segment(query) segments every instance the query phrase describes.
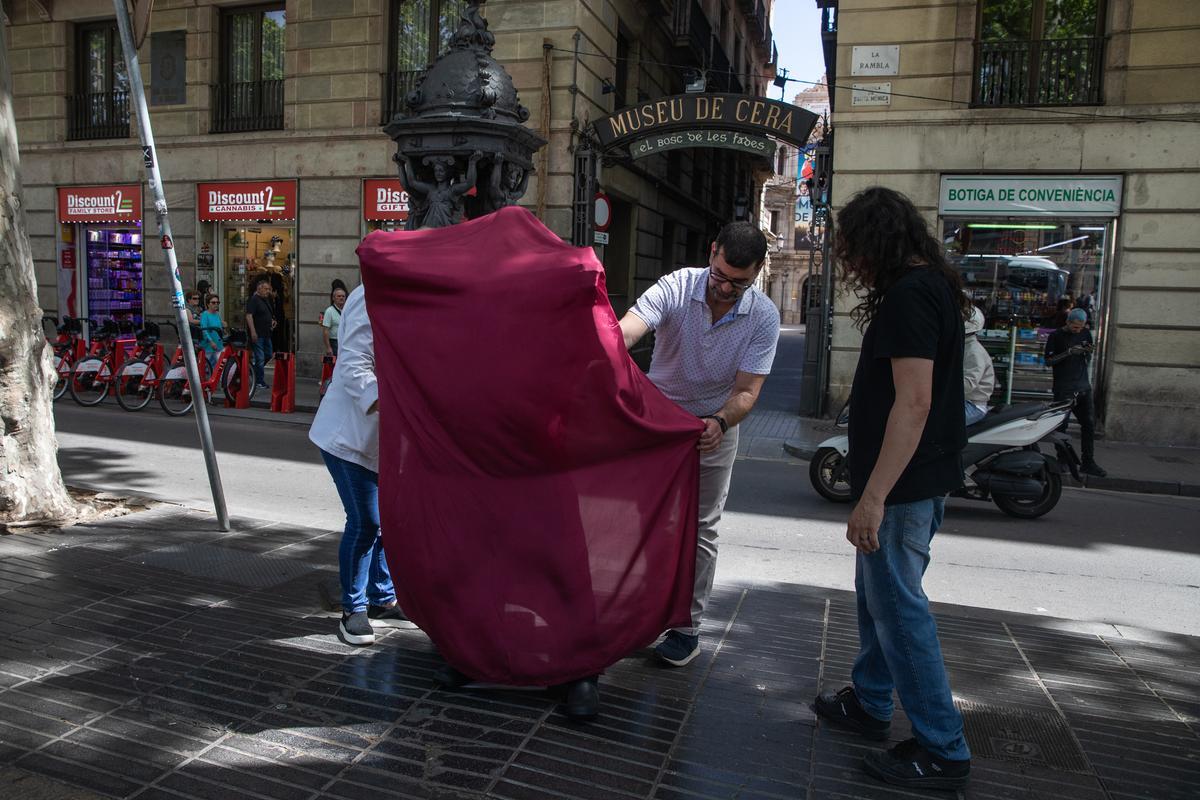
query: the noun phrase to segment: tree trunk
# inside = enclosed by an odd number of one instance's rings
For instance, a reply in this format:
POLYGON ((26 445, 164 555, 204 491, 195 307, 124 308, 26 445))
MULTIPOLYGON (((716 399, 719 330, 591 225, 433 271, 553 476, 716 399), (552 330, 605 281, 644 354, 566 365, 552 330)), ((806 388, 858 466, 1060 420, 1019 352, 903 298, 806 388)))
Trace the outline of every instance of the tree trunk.
POLYGON ((60 519, 74 516, 75 506, 63 484, 56 458, 57 450, 52 403, 56 373, 41 323, 42 313, 38 303, 36 279, 22 201, 19 158, 6 40, 0 29, 0 425, 0 522, 19 522, 60 519))

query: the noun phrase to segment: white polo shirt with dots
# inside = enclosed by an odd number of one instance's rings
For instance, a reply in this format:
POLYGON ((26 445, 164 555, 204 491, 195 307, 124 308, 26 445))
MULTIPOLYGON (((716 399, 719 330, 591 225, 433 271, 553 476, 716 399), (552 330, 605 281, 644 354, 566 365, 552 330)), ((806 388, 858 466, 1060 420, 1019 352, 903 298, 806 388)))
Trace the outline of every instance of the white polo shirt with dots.
POLYGON ((713 414, 720 410, 730 398, 738 371, 764 375, 770 373, 779 336, 780 318, 778 310, 765 294, 753 287, 745 291, 732 309, 714 324, 706 298, 709 269, 703 267, 681 269, 664 276, 641 296, 631 310, 656 333, 649 378, 665 395, 686 410, 698 416, 713 414))

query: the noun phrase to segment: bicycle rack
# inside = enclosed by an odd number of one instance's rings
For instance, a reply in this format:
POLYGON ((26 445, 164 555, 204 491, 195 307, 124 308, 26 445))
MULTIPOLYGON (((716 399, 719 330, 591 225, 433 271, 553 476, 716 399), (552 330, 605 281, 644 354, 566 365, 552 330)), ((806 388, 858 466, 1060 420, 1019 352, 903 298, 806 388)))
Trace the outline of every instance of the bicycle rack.
POLYGON ((237 367, 239 371, 239 388, 233 402, 226 399, 225 406, 240 409, 250 408, 249 394, 251 383, 254 379, 251 369, 250 352, 243 348, 237 350, 232 357, 237 359, 237 367))

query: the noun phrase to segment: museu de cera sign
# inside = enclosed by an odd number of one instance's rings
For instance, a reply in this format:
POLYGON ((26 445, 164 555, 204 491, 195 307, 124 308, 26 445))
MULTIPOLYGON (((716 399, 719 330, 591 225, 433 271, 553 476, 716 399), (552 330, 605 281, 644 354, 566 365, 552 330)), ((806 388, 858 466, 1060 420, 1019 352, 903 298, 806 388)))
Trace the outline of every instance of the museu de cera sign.
MULTIPOLYGON (((768 136, 802 148, 819 118, 817 114, 788 103, 740 94, 682 94, 644 102, 621 110, 594 123, 596 137, 602 149, 610 149, 661 134, 680 131, 696 132, 709 129, 737 132, 756 137, 768 136)), ((703 147, 714 145, 696 141, 691 146, 703 147)))
POLYGON ((297 182, 293 180, 268 181, 215 182, 197 184, 197 204, 199 221, 204 222, 230 220, 237 221, 260 220, 296 220, 298 205, 298 193, 297 182))

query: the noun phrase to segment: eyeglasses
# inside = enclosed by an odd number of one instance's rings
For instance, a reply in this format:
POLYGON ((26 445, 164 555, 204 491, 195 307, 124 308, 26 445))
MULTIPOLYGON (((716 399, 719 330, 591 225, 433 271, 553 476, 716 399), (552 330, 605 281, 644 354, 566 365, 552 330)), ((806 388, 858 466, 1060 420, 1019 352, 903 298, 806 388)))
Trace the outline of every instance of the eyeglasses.
POLYGON ((737 282, 727 277, 718 271, 710 264, 709 272, 711 278, 718 283, 727 284, 737 291, 745 291, 753 286, 752 282, 747 283, 737 282))
POLYGON ((208 300, 208 305, 219 305, 219 301, 215 300, 210 300, 209 302, 208 300))

